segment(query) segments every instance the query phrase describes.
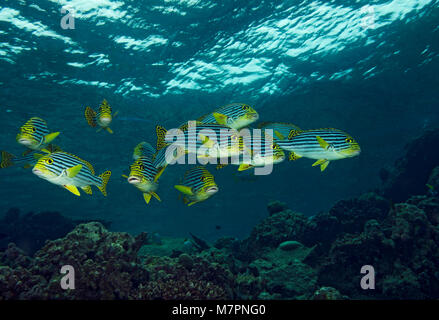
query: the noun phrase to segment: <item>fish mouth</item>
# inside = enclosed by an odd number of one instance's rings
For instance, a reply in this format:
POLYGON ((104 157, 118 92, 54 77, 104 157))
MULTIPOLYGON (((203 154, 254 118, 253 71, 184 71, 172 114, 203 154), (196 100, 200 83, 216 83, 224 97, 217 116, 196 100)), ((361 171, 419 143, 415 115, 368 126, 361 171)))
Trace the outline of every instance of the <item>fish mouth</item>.
POLYGON ((18 143, 23 145, 28 146, 32 144, 32 141, 30 139, 26 138, 18 138, 18 143))
POLYGON ((206 193, 212 194, 218 192, 219 190, 219 188, 215 186, 211 186, 213 187, 210 187, 206 189, 206 193))
POLYGON ((256 113, 250 113, 247 115, 248 119, 253 120, 257 120, 259 117, 260 116, 256 113))
POLYGON ((141 183, 141 179, 139 177, 133 176, 129 176, 127 180, 129 182, 127 183, 133 184, 137 184, 141 183))
POLYGON ((42 176, 43 174, 44 173, 40 170, 36 168, 35 167, 32 171, 32 173, 38 176, 42 176))

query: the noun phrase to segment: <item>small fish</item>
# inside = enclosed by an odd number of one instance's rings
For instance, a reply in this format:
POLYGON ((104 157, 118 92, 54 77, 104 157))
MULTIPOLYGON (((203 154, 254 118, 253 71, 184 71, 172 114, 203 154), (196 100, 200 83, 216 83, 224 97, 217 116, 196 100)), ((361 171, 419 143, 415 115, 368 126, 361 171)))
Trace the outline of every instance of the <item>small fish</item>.
POLYGON ((214 176, 202 166, 198 166, 188 170, 185 174, 181 184, 179 185, 175 185, 175 188, 183 194, 183 202, 189 206, 191 206, 196 203, 206 200, 216 193, 220 190, 214 180, 214 176))
POLYGON ((287 137, 278 131, 275 131, 275 136, 280 139, 276 142, 281 148, 290 152, 289 160, 296 160, 302 157, 318 160, 312 166, 316 166, 320 165, 321 171, 324 171, 328 165, 330 161, 353 157, 359 155, 361 151, 359 144, 349 135, 341 130, 330 128, 323 128, 325 129, 303 130, 291 130, 287 137))
POLYGON ((137 153, 137 158, 134 162, 130 167, 130 171, 129 176, 123 176, 127 178, 128 183, 133 185, 143 193, 143 198, 148 205, 153 195, 157 200, 161 201, 160 197, 158 196, 156 192, 158 188, 158 180, 162 173, 164 168, 160 171, 154 166, 152 157, 154 156, 155 152, 154 148, 146 142, 143 142, 136 146, 134 153, 137 153))
MULTIPOLYGON (((272 137, 262 131, 262 135, 258 136, 254 135, 253 137, 244 138, 244 149, 247 151, 239 157, 238 163, 233 163, 239 165, 238 171, 243 171, 254 167, 258 167, 276 164, 284 161, 286 157, 284 152, 274 141, 272 137)), ((223 168, 227 164, 218 164, 217 169, 223 168)))
POLYGON ((41 150, 46 151, 45 149, 51 141, 52 142, 59 134, 59 132, 48 133, 49 131, 46 123, 42 118, 34 117, 29 120, 21 127, 19 132, 16 137, 16 141, 20 144, 32 150, 41 150))
MULTIPOLYGON (((181 136, 178 136, 172 145, 183 150, 184 152, 180 152, 180 156, 189 153, 196 153, 198 158, 223 158, 241 154, 244 150, 243 145, 243 139, 237 131, 226 126, 214 123, 206 124, 194 122, 194 127, 190 127, 188 123, 179 127, 181 136)), ((159 150, 172 144, 167 142, 166 143, 165 138, 168 131, 164 128, 158 125, 156 127, 157 139, 157 150, 159 150)))
POLYGON ((88 162, 74 155, 64 152, 54 152, 40 158, 32 170, 35 175, 52 183, 63 187, 75 195, 80 196, 77 186, 78 187, 91 196, 92 192, 91 185, 95 185, 103 194, 105 196, 107 195, 106 188, 109 179, 111 175, 111 171, 106 171, 100 175, 96 176, 92 165, 88 162))
MULTIPOLYGON (((22 166, 26 169, 32 167, 36 164, 37 160, 43 156, 42 154, 38 153, 38 151, 32 151, 20 157, 18 157, 6 151, 0 151, 0 168, 5 168, 10 167, 16 165, 22 166)), ((61 148, 50 143, 46 148, 50 153, 58 151, 61 151, 61 148)))
POLYGON ((145 141, 141 142, 134 148, 133 155, 133 159, 136 160, 142 156, 151 158, 152 159, 154 158, 156 151, 148 142, 143 142, 145 141))
POLYGON ((202 123, 216 123, 227 126, 236 130, 238 130, 251 124, 259 119, 259 114, 253 108, 246 104, 242 103, 233 103, 221 107, 217 109, 213 112, 203 116, 196 120, 202 123))
POLYGON ((114 117, 117 117, 118 111, 112 114, 112 108, 108 103, 106 99, 104 99, 98 109, 98 111, 94 110, 88 106, 86 107, 85 112, 85 117, 89 125, 94 128, 98 126, 101 127, 96 131, 98 132, 103 129, 107 130, 111 135, 113 132, 109 127, 114 117))

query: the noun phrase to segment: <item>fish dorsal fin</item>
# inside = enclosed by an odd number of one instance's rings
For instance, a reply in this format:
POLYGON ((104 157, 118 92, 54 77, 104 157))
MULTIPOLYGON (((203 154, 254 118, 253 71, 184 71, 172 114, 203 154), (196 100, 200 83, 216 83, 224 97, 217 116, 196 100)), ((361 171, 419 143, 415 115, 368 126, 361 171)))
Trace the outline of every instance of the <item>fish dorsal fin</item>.
POLYGON ((160 168, 155 177, 154 178, 154 182, 157 182, 160 177, 164 171, 166 167, 165 165, 164 167, 160 168))
POLYGON ((84 113, 86 119, 88 124, 92 127, 96 127, 97 126, 96 117, 96 112, 91 108, 87 106, 84 113))
POLYGON ((279 131, 275 130, 274 132, 277 138, 281 140, 284 140, 285 138, 279 131))
POLYGON ((193 192, 191 188, 187 186, 181 185, 175 185, 174 187, 179 191, 185 194, 189 195, 193 195, 193 192))
POLYGON ((83 166, 84 165, 79 164, 77 165, 67 169, 66 171, 69 178, 73 178, 79 173, 83 166))
POLYGON ((288 139, 290 140, 294 137, 298 135, 300 132, 301 131, 293 129, 289 132, 288 139))

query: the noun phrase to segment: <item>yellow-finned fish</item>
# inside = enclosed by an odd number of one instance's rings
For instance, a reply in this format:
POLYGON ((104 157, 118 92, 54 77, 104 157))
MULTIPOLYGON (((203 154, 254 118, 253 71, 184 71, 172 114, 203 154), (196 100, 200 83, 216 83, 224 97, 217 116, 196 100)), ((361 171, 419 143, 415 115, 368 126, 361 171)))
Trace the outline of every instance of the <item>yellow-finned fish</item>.
POLYGON ((32 172, 39 177, 52 183, 63 187, 74 194, 80 196, 78 189, 78 187, 88 194, 92 194, 91 185, 95 185, 103 194, 105 196, 107 195, 106 188, 109 179, 111 175, 111 171, 106 171, 100 175, 96 176, 92 165, 88 162, 74 155, 64 152, 55 152, 41 157, 33 168, 32 172))
POLYGON ((51 141, 52 142, 59 134, 59 132, 48 133, 49 131, 46 123, 43 119, 36 117, 32 117, 21 127, 19 132, 16 137, 16 141, 20 144, 32 150, 42 150, 46 151, 45 149, 51 141))
POLYGON ((85 117, 89 125, 94 128, 98 126, 101 127, 97 131, 104 129, 112 134, 113 132, 109 127, 114 117, 116 117, 118 113, 117 110, 113 115, 111 106, 108 103, 106 99, 104 99, 99 107, 97 111, 93 110, 91 107, 87 106, 85 110, 85 117))
MULTIPOLYGON (((238 131, 227 126, 215 123, 204 124, 195 121, 193 127, 186 124, 179 127, 181 136, 176 139, 172 144, 175 148, 183 150, 177 153, 181 156, 188 153, 196 153, 198 158, 223 158, 235 156, 240 154, 244 151, 243 144, 243 138, 240 136, 238 131)), ((167 130, 159 125, 156 126, 157 140, 157 149, 160 150, 165 147, 171 145, 171 144, 164 141, 167 134, 167 130)))
MULTIPOLYGON (((40 158, 44 155, 38 153, 38 151, 33 151, 22 156, 18 157, 6 151, 0 151, 0 168, 5 168, 10 167, 16 165, 22 166, 27 169, 34 166, 39 158, 40 158)), ((62 149, 57 146, 50 144, 45 148, 50 152, 62 151, 60 150, 62 149)))
POLYGON ((205 200, 209 198, 213 195, 218 192, 219 189, 217 185, 214 180, 214 176, 202 166, 198 166, 188 170, 185 174, 181 184, 179 185, 175 185, 175 188, 183 194, 183 202, 189 206, 194 204, 205 200))
POLYGON ((302 130, 291 130, 286 138, 279 131, 275 131, 275 135, 280 139, 276 143, 283 149, 291 152, 290 156, 290 160, 295 160, 304 157, 318 160, 312 166, 316 166, 320 165, 321 171, 324 171, 328 165, 330 161, 353 157, 359 155, 361 151, 359 144, 348 134, 340 130, 331 128, 323 128, 325 129, 302 130))
POLYGON ((160 197, 158 196, 156 192, 158 188, 158 180, 164 169, 162 167, 159 171, 152 161, 155 154, 154 148, 148 142, 140 142, 135 148, 133 156, 136 159, 132 165, 131 163, 129 176, 125 176, 128 182, 134 186, 142 192, 145 201, 148 205, 153 195, 157 200, 161 201, 160 197))
POLYGON ((259 115, 255 109, 246 104, 242 103, 233 103, 221 107, 212 112, 197 119, 199 122, 207 124, 208 123, 216 123, 227 126, 236 130, 238 130, 251 124, 259 119, 259 115))

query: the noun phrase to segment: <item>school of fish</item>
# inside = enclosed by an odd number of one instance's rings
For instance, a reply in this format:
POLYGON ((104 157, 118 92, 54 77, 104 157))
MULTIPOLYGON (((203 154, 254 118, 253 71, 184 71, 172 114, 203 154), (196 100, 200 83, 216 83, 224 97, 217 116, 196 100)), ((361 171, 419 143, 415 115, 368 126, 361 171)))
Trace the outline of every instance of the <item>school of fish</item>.
MULTIPOLYGON (((150 142, 142 141, 135 146, 128 172, 123 175, 127 182, 138 189, 143 195, 145 201, 148 205, 152 197, 161 202, 158 192, 159 186, 159 179, 168 165, 176 163, 186 164, 191 156, 196 165, 187 170, 175 188, 179 193, 179 198, 188 206, 207 200, 219 191, 213 175, 206 168, 206 164, 216 164, 219 169, 229 164, 238 165, 238 172, 252 168, 278 164, 286 159, 293 161, 302 158, 314 159, 312 166, 320 166, 321 171, 325 170, 331 161, 354 157, 360 154, 361 148, 354 138, 341 130, 331 128, 309 129, 304 130, 293 124, 282 122, 260 122, 255 128, 250 126, 260 119, 258 112, 249 105, 242 103, 233 103, 221 107, 195 120, 185 122, 177 128, 168 130, 158 124, 156 128, 157 141, 154 148, 150 142)), ((106 196, 106 187, 112 173, 108 169, 98 176, 90 163, 52 143, 60 133, 50 131, 45 120, 38 117, 31 117, 19 130, 15 141, 26 148, 21 156, 16 156, 6 151, 1 151, 0 169, 17 165, 32 169, 32 173, 40 178, 65 189, 77 196, 81 194, 79 189, 88 194, 92 194, 92 186, 96 187, 106 196)), ((84 113, 85 119, 90 127, 113 134, 110 125, 119 112, 114 112, 105 98, 97 109, 86 106, 84 113)))

